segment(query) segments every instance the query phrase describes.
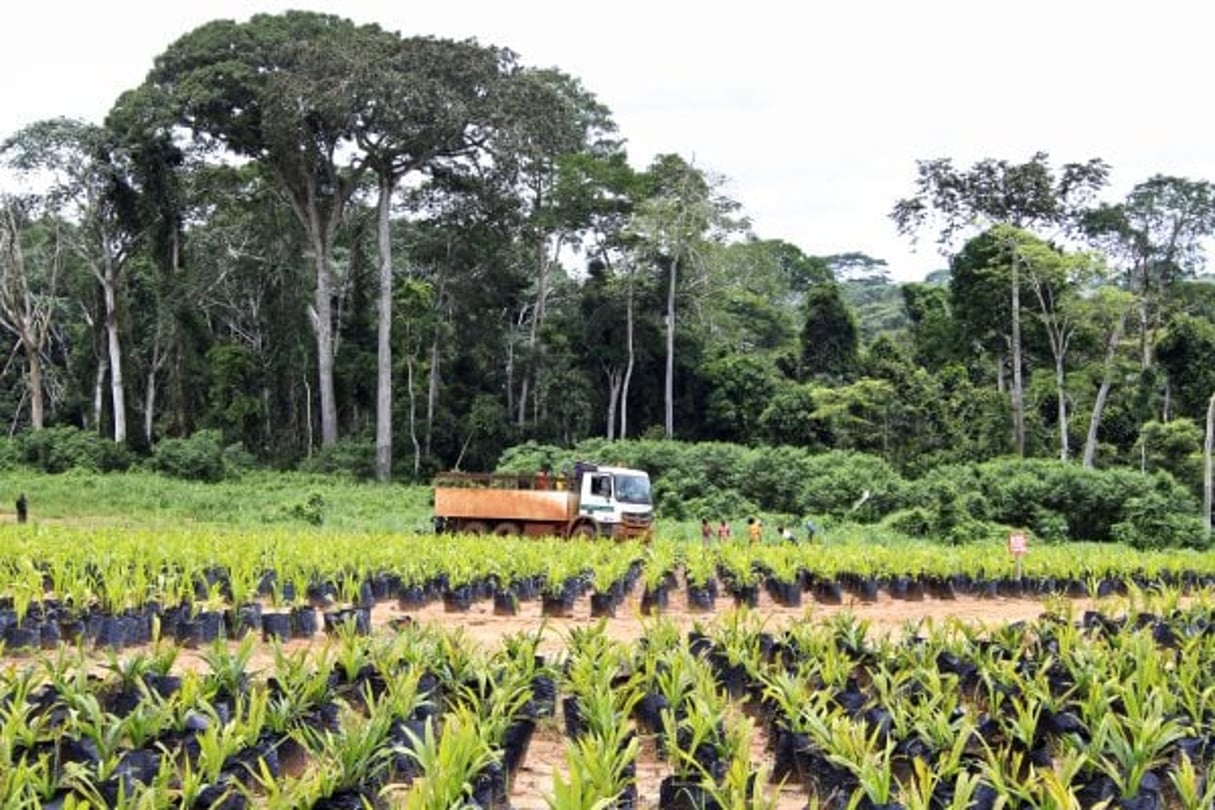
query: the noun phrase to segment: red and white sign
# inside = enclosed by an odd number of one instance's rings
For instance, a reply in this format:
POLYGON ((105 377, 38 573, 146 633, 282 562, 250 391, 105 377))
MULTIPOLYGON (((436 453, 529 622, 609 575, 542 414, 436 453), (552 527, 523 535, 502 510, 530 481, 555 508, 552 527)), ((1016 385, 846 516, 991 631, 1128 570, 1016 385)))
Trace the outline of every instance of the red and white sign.
POLYGON ((1026 535, 1022 532, 1014 532, 1009 535, 1008 542, 1008 552, 1015 557, 1024 556, 1028 551, 1028 543, 1026 535))

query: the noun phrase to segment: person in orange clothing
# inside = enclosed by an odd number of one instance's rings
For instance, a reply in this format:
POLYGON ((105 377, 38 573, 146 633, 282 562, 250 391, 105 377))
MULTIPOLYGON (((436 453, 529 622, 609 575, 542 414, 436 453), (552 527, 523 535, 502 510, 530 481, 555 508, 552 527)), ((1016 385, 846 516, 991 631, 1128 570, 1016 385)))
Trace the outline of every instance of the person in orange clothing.
POLYGON ((748 517, 747 521, 748 527, 748 534, 750 543, 755 544, 759 543, 762 538, 762 522, 753 517, 748 517))

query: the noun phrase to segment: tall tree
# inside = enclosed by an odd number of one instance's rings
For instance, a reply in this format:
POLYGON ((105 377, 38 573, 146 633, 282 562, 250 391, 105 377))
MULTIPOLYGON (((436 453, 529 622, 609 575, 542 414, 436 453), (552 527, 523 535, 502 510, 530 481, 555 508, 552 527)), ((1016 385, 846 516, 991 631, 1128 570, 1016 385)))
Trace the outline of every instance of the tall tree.
POLYGON ((1102 286, 1086 302, 1086 321, 1097 328, 1104 337, 1104 353, 1101 366, 1101 375, 1089 422, 1083 454, 1083 466, 1091 470, 1095 465, 1099 434, 1104 412, 1113 383, 1116 355, 1123 336, 1131 305, 1130 293, 1108 286, 1102 286))
POLYGON ((637 311, 638 287, 645 282, 636 272, 642 261, 637 242, 625 229, 639 199, 646 191, 645 179, 630 167, 623 149, 608 150, 585 151, 569 155, 561 160, 557 186, 554 193, 562 206, 585 212, 588 231, 584 244, 585 251, 591 258, 588 264, 588 279, 583 289, 586 301, 601 300, 614 317, 605 318, 591 306, 590 317, 584 319, 584 331, 589 353, 595 360, 606 384, 606 435, 609 440, 628 436, 628 406, 633 374, 637 364, 637 311), (623 341, 618 333, 621 327, 624 331, 623 341))
POLYGON ((1215 466, 1213 466, 1213 451, 1215 451, 1215 394, 1212 395, 1208 403, 1204 442, 1204 475, 1203 498, 1204 541, 1208 546, 1211 539, 1213 487, 1215 487, 1215 466))
POLYGON ((667 438, 674 438, 676 297, 681 273, 702 268, 704 263, 705 242, 711 238, 718 238, 739 225, 728 216, 738 205, 720 194, 721 179, 708 176, 676 154, 659 155, 648 170, 654 193, 639 204, 629 228, 644 243, 666 275, 664 407, 664 432, 667 438))
POLYGON ((59 223, 53 221, 41 223, 31 222, 25 207, 15 198, 0 195, 0 325, 14 335, 25 355, 30 399, 30 426, 35 431, 44 429, 44 407, 43 356, 47 348, 49 333, 57 307, 58 283, 64 259, 59 223))
MULTIPOLYGON (((917 161, 916 194, 897 201, 890 215, 900 233, 914 238, 932 220, 938 227, 938 244, 947 250, 957 235, 977 225, 985 228, 1002 223, 1029 230, 1058 229, 1077 220, 1080 210, 1107 181, 1109 166, 1096 157, 1084 163, 1065 164, 1057 175, 1050 165, 1047 153, 1037 152, 1023 165, 988 158, 975 163, 969 170, 958 170, 949 158, 917 161)), ((1019 261, 1013 260, 1009 287, 1011 332, 1010 349, 1013 380, 1011 392, 1014 441, 1019 456, 1025 454, 1024 394, 1022 375, 1021 315, 1019 261)))
POLYGON ((812 286, 807 293, 803 307, 804 323, 801 335, 801 376, 804 381, 814 377, 845 378, 855 371, 858 357, 859 334, 855 316, 845 302, 837 284, 830 281, 812 286))
POLYGON ((207 23, 181 37, 158 57, 147 81, 153 91, 148 96, 162 99, 174 121, 192 129, 197 138, 263 164, 288 202, 307 239, 315 284, 309 318, 315 335, 322 445, 331 446, 337 439, 337 410, 333 377, 335 346, 333 252, 337 231, 356 186, 359 163, 352 143, 357 114, 354 77, 343 73, 332 54, 336 36, 354 30, 354 24, 340 17, 290 10, 280 15, 256 15, 243 24, 224 19, 207 23))
POLYGON ((1070 456, 1066 378, 1066 359, 1074 337, 1081 325, 1079 309, 1076 305, 1076 294, 1097 278, 1098 264, 1088 254, 1066 254, 1030 235, 1007 226, 996 226, 996 238, 1008 246, 1011 261, 1022 269, 1036 301, 1035 314, 1047 336, 1054 367, 1060 459, 1066 462, 1070 456))
MULTIPOLYGON (((174 132, 163 122, 145 114, 158 106, 154 100, 146 98, 146 87, 123 93, 107 115, 106 126, 130 156, 132 183, 137 193, 136 202, 145 237, 142 242, 144 262, 133 262, 129 286, 135 305, 131 313, 133 340, 129 353, 134 378, 142 360, 144 438, 149 446, 153 443, 161 371, 172 356, 180 360, 185 331, 198 303, 183 264, 186 238, 185 221, 189 215, 186 189, 187 157, 175 141, 174 132), (145 266, 148 272, 139 272, 145 266)), ((170 371, 175 376, 182 372, 179 362, 170 371)))
POLYGON ((1215 183, 1170 176, 1157 175, 1134 187, 1123 202, 1115 205, 1101 205, 1085 213, 1078 228, 1109 256, 1113 265, 1123 267, 1127 287, 1136 293, 1139 309, 1141 365, 1145 369, 1151 366, 1156 333, 1163 322, 1163 302, 1169 289, 1180 280, 1192 276, 1203 266, 1205 259, 1203 243, 1215 230, 1215 183))
MULTIPOLYGON (((397 35, 370 28, 336 33, 328 47, 334 65, 324 64, 315 79, 317 92, 353 93, 357 120, 351 132, 377 182, 377 225, 378 277, 375 472, 378 480, 388 480, 392 469, 392 315, 394 272, 391 226, 393 198, 401 184, 412 175, 426 172, 468 155, 485 144, 491 131, 491 101, 510 57, 506 52, 476 44, 423 37, 400 39, 397 35), (351 78, 350 86, 333 84, 329 77, 334 70, 351 78)), ((416 476, 421 462, 421 445, 414 440, 413 472, 416 476)), ((410 375, 409 394, 414 394, 410 375)))
POLYGON ((529 421, 529 408, 538 413, 537 396, 543 370, 541 342, 551 289, 552 274, 564 249, 578 242, 604 198, 591 184, 604 181, 601 171, 588 170, 588 160, 608 160, 620 151, 620 143, 612 138, 616 127, 608 109, 575 78, 555 69, 524 68, 516 72, 504 86, 500 101, 500 125, 491 143, 495 174, 516 194, 523 217, 521 233, 521 257, 534 268, 534 296, 525 316, 528 332, 524 367, 519 377, 519 393, 515 405, 515 419, 520 428, 529 421), (564 179, 571 173, 578 183, 564 179))
MULTIPOLYGON (((132 182, 130 159, 107 129, 76 120, 54 119, 28 125, 0 146, 0 150, 14 169, 35 175, 49 186, 45 194, 49 205, 74 224, 72 250, 84 262, 101 289, 104 304, 103 323, 106 350, 100 368, 108 369, 114 441, 122 444, 127 438, 123 347, 121 335, 120 312, 126 262, 142 236, 132 182)), ((103 378, 100 370, 97 376, 98 386, 103 378)))

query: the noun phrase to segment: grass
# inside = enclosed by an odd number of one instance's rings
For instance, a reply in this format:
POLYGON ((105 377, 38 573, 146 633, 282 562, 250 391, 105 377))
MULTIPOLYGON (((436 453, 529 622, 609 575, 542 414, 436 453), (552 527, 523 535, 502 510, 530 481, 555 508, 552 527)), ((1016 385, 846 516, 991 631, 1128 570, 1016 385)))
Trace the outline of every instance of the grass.
POLYGON ((24 492, 28 500, 30 522, 56 522, 82 525, 157 526, 189 523, 243 527, 298 523, 336 529, 401 532, 430 531, 430 487, 355 482, 333 476, 262 472, 248 473, 236 480, 212 484, 184 481, 145 472, 100 474, 76 471, 55 475, 24 471, 0 470, 0 492, 7 496, 0 513, 11 519, 18 494, 24 492))

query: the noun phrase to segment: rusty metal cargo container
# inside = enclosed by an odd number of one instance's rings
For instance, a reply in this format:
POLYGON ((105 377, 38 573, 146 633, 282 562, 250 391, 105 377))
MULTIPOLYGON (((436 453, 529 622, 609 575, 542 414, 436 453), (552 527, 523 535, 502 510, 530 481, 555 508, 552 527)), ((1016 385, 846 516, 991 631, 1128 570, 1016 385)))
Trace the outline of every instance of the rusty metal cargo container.
POLYGON ((510 489, 444 487, 435 487, 435 513, 445 517, 489 521, 513 520, 518 521, 544 521, 564 524, 572 520, 577 514, 577 497, 571 492, 510 489))

